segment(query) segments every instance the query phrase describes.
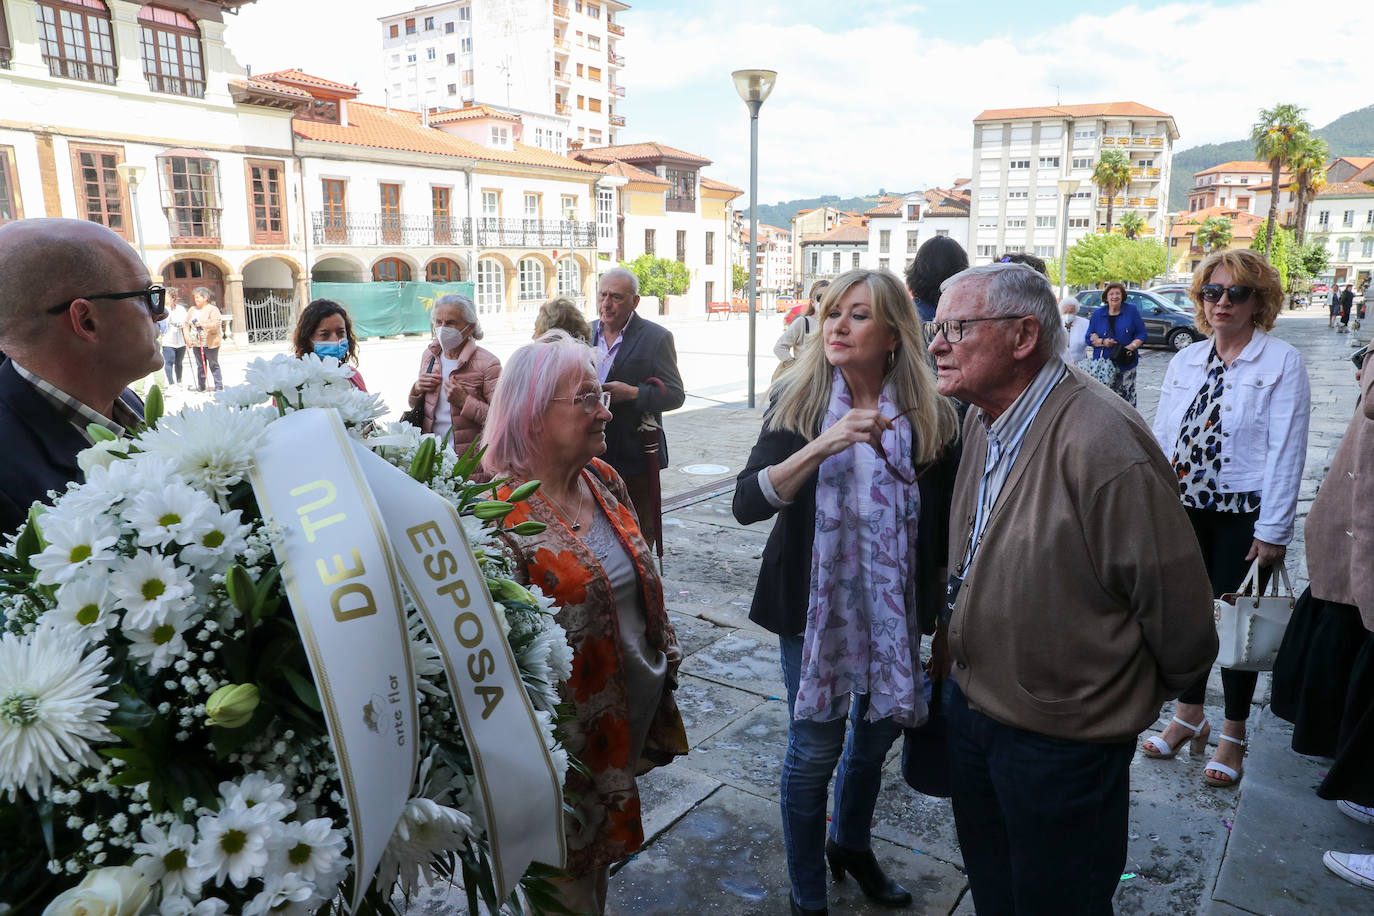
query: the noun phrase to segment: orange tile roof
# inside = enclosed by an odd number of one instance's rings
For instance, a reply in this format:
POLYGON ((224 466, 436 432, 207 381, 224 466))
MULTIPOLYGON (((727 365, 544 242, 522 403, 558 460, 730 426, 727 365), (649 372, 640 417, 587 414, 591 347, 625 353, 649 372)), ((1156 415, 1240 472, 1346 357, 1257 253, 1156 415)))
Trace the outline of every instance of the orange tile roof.
POLYGON ((431 115, 430 124, 438 124, 489 118, 517 122, 521 120, 518 115, 497 109, 484 104, 477 104, 454 110, 438 112, 431 115))
POLYGON ((1253 238, 1259 225, 1263 223, 1263 218, 1242 210, 1219 206, 1213 206, 1185 214, 1171 226, 1169 234, 1171 238, 1192 237, 1202 222, 1211 217, 1224 217, 1231 221, 1233 238, 1253 238))
POLYGON ((1358 170, 1363 170, 1374 164, 1374 157, 1359 157, 1348 156, 1344 157, 1339 157, 1334 161, 1344 161, 1350 163, 1358 170))
POLYGON ((406 151, 521 165, 546 167, 595 174, 601 170, 586 164, 536 147, 516 142, 511 150, 492 149, 452 135, 433 127, 425 127, 419 113, 354 102, 348 105, 348 126, 331 124, 297 118, 292 121, 295 134, 303 139, 365 147, 406 151))
POLYGON ((864 212, 864 216, 877 217, 900 216, 903 204, 903 197, 887 197, 881 199, 875 206, 864 212))
MULTIPOLYGON (((1233 172, 1240 173, 1261 173, 1268 174, 1272 171, 1268 162, 1254 161, 1228 161, 1194 173, 1195 176, 1217 173, 1233 172)), ((1286 172, 1288 170, 1282 170, 1281 174, 1286 172)))
POLYGON ((860 221, 850 221, 842 224, 820 235, 806 237, 802 243, 822 243, 820 244, 867 242, 869 237, 868 228, 860 221))
POLYGON ((669 186, 669 182, 653 173, 644 170, 625 162, 613 161, 598 170, 605 174, 613 176, 623 177, 633 182, 644 184, 652 184, 664 187, 669 186))
POLYGON ((357 87, 329 80, 311 75, 297 69, 288 69, 257 75, 252 79, 282 82, 309 86, 349 98, 356 97, 360 91, 357 87))
POLYGON ((1364 182, 1354 181, 1329 183, 1318 190, 1317 196, 1374 196, 1374 186, 1364 182))
POLYGON ((995 120, 1065 117, 1156 117, 1172 120, 1172 116, 1136 102, 1112 102, 1069 105, 985 110, 974 118, 975 122, 995 120))
POLYGON ((616 160, 633 162, 643 160, 673 159, 707 165, 711 164, 711 160, 659 143, 644 143, 580 149, 577 153, 578 158, 603 162, 616 160))
POLYGON ((743 189, 741 189, 720 181, 703 176, 699 179, 702 187, 712 190, 733 192, 737 195, 744 193, 743 189))

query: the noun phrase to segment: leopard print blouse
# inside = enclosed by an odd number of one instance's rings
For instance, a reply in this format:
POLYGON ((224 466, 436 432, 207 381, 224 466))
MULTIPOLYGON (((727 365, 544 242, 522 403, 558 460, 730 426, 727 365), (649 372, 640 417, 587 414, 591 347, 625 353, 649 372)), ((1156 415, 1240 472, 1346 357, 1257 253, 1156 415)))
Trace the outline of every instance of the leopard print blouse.
POLYGON ((1179 481, 1181 501, 1186 507, 1226 513, 1242 514, 1259 510, 1261 495, 1257 492, 1224 492, 1220 489, 1219 480, 1224 461, 1221 398, 1224 389, 1226 366, 1213 345, 1209 355, 1206 377, 1183 419, 1172 462, 1179 481))

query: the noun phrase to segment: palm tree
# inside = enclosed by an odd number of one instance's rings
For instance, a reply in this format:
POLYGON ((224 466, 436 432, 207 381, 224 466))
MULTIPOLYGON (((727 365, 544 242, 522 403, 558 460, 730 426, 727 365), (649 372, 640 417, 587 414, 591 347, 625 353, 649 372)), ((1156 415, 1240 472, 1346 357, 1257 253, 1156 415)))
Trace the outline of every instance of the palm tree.
POLYGON ((1311 125, 1302 117, 1303 109, 1296 105, 1284 103, 1260 111, 1259 120, 1252 126, 1251 138, 1257 158, 1268 162, 1271 170, 1271 191, 1264 250, 1266 261, 1270 257, 1274 228, 1277 223, 1280 172, 1284 166, 1290 163, 1297 157, 1311 131, 1311 125))
POLYGON ((1128 211, 1122 215, 1120 222, 1120 228, 1127 239, 1131 240, 1135 240, 1145 227, 1145 220, 1138 212, 1132 211, 1128 211))
POLYGON ((1113 203, 1114 196, 1129 184, 1131 176, 1130 161, 1126 154, 1118 150, 1106 150, 1102 154, 1091 175, 1091 179, 1100 189, 1107 199, 1106 229, 1109 233, 1112 225, 1113 203))
POLYGON ((1319 190, 1326 184, 1325 174, 1329 157, 1329 149, 1325 140, 1315 137, 1308 137, 1299 154, 1290 164, 1294 193, 1297 201, 1295 235, 1296 245, 1301 248, 1305 234, 1305 224, 1309 206, 1319 190))
POLYGON ((1231 222, 1229 218, 1221 216, 1214 216, 1206 218, 1196 231, 1194 238, 1194 243, 1208 253, 1214 250, 1224 248, 1230 244, 1233 236, 1231 222))

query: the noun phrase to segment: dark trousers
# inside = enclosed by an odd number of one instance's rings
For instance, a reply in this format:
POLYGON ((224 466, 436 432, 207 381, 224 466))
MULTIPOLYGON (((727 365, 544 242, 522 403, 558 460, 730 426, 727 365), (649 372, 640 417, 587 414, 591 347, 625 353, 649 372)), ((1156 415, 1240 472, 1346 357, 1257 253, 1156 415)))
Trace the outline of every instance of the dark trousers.
POLYGON ((1113 913, 1112 898, 1126 864, 1129 814, 1129 767, 1134 751, 1134 741, 1103 744, 1064 740, 1008 726, 970 709, 961 690, 951 680, 946 687, 953 803, 957 833, 978 916, 1094 916, 1113 913))
POLYGON ((165 373, 168 384, 178 384, 182 381, 183 371, 183 361, 186 347, 173 347, 164 345, 162 349, 165 373))
MULTIPOLYGON (((1248 572, 1252 562, 1244 559, 1254 539, 1254 525, 1260 513, 1227 513, 1184 507, 1196 534, 1215 597, 1237 590, 1248 572)), ((1257 671, 1238 671, 1222 667, 1221 672, 1224 696, 1224 713, 1226 720, 1247 721, 1257 684, 1257 671)), ((1179 702, 1198 705, 1204 704, 1208 675, 1204 674, 1199 681, 1185 690, 1179 697, 1179 702)), ((1265 567, 1261 572, 1260 588, 1266 585, 1273 570, 1265 567)))
POLYGON ((221 373, 218 359, 219 347, 192 347, 192 360, 195 369, 198 389, 202 391, 206 390, 206 379, 207 373, 213 376, 214 386, 217 391, 223 388, 221 373))
POLYGON ((638 519, 641 532, 646 542, 651 548, 655 545, 658 534, 658 514, 655 510, 651 490, 651 470, 645 474, 621 474, 625 484, 638 519))

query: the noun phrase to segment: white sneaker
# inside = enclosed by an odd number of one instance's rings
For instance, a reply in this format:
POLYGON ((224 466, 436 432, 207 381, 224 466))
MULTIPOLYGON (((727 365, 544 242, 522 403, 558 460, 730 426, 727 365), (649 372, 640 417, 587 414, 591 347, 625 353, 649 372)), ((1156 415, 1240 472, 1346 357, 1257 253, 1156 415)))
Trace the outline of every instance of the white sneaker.
POLYGON ((1336 804, 1339 811, 1352 819, 1362 823, 1374 825, 1374 807, 1363 806, 1344 800, 1338 800, 1336 804))
POLYGON ((1374 855, 1326 851, 1323 856, 1323 863, 1331 871, 1348 882, 1362 887, 1374 889, 1374 855))

